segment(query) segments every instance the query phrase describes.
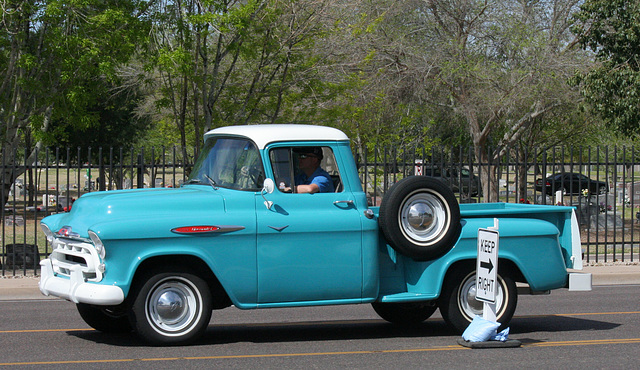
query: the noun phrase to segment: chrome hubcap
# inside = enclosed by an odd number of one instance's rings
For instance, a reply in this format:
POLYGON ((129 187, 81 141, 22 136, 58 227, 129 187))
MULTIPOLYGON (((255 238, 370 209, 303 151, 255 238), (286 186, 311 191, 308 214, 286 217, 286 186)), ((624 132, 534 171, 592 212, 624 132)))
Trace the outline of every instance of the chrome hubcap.
POLYGON ((180 320, 187 312, 185 305, 184 296, 179 295, 174 291, 167 291, 161 295, 156 303, 156 308, 159 318, 166 323, 172 323, 179 322, 180 320))
POLYGON ((202 299, 195 288, 190 281, 177 277, 172 277, 159 281, 151 291, 147 301, 147 317, 153 325, 154 329, 166 335, 177 334, 189 329, 201 314, 202 299))
POLYGON ((431 208, 429 208, 426 204, 420 203, 416 203, 411 205, 408 211, 407 221, 412 228, 420 232, 428 231, 434 224, 434 216, 431 208))
MULTIPOLYGON (((460 310, 470 322, 477 315, 482 316, 483 313, 484 303, 480 301, 476 300, 476 276, 474 272, 466 278, 461 285, 458 296, 458 303, 460 310)), ((500 317, 504 310, 504 295, 503 280, 498 276, 498 284, 496 294, 496 298, 497 316, 500 317)))
POLYGON ((417 244, 424 246, 428 246, 435 243, 441 238, 448 227, 449 221, 448 216, 449 210, 444 199, 437 193, 421 190, 413 193, 408 196, 399 213, 401 229, 405 236, 412 240, 417 244))

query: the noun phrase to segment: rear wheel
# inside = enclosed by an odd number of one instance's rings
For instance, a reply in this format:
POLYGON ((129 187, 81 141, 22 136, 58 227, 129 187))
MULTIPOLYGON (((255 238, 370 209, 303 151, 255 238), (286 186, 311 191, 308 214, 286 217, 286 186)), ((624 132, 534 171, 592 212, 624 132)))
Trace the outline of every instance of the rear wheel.
POLYGON ((372 306, 376 313, 383 319, 389 322, 400 325, 411 325, 418 324, 426 320, 434 313, 437 308, 437 305, 427 302, 390 303, 374 302, 372 306))
POLYGON ((132 305, 132 322, 137 333, 146 340, 154 344, 167 345, 184 344, 189 343, 201 336, 207 328, 211 316, 212 306, 212 298, 207 284, 202 278, 180 269, 169 272, 153 271, 142 277, 139 281, 143 282, 136 290, 132 305))
MULTIPOLYGON (((439 304, 442 315, 446 322, 460 332, 463 332, 468 326, 476 315, 482 316, 484 303, 476 300, 476 275, 475 270, 468 268, 460 269, 455 271, 449 276, 445 282, 439 304)), ((497 322, 501 323, 500 330, 506 328, 515 311, 517 303, 517 290, 515 282, 510 276, 506 274, 502 275, 498 274, 498 283, 496 293, 496 310, 497 322)))

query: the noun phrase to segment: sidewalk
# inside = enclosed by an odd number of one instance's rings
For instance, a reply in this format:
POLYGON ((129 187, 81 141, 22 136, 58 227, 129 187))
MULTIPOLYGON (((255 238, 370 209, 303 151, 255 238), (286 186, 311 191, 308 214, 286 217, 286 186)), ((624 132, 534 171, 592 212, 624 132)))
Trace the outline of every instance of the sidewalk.
POLYGON ((640 263, 636 262, 631 263, 627 262, 623 263, 619 262, 614 263, 609 263, 590 266, 585 266, 581 272, 590 273, 592 274, 592 283, 594 286, 603 285, 640 284, 640 263))
POLYGON ((56 298, 45 297, 40 291, 38 287, 39 277, 27 276, 10 276, 6 277, 0 277, 0 301, 19 300, 44 299, 54 299, 56 298))
MULTIPOLYGON (((634 262, 633 264, 629 263, 611 263, 604 265, 586 266, 581 272, 592 273, 592 282, 593 286, 606 285, 640 284, 640 263, 634 262)), ((42 295, 38 288, 39 277, 24 276, 8 277, 0 277, 0 301, 42 299, 57 299, 42 295)))

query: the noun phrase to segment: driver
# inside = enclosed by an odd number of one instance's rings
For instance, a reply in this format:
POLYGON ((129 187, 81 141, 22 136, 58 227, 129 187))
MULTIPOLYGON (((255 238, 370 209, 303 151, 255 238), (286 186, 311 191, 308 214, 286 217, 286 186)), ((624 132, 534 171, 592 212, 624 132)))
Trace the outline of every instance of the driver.
POLYGON ((293 150, 298 156, 299 160, 298 165, 301 172, 295 177, 296 193, 334 192, 334 186, 330 174, 320 167, 323 156, 322 148, 318 147, 300 147, 293 150))

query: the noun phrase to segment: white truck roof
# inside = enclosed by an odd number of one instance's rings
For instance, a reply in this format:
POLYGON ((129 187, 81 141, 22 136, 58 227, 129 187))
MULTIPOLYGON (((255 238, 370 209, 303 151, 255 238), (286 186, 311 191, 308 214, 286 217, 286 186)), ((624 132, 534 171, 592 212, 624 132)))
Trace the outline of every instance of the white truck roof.
POLYGON ((263 124, 261 125, 227 126, 214 129, 205 134, 205 140, 212 135, 220 135, 246 137, 250 139, 256 144, 259 149, 264 149, 266 145, 273 142, 292 141, 349 141, 348 137, 341 131, 335 128, 312 125, 284 124, 263 124))

